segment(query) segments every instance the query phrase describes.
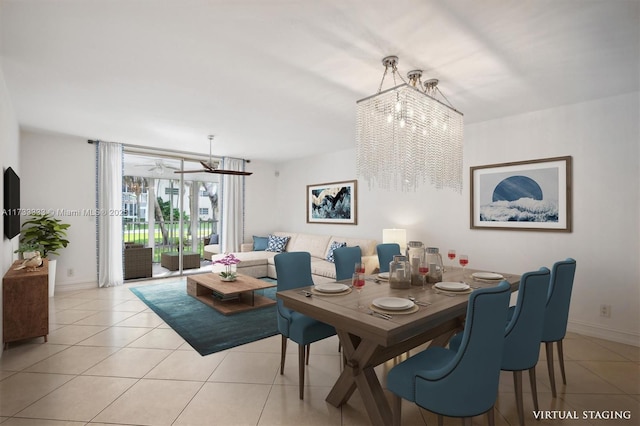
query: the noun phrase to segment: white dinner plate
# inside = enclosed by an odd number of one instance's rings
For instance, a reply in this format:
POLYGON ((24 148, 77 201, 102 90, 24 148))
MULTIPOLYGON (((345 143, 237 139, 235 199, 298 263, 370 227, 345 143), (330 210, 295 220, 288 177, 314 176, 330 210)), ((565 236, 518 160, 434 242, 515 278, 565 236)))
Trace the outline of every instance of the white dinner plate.
POLYGON ((480 279, 493 280, 500 280, 504 279, 503 275, 497 273, 489 272, 476 272, 472 274, 472 277, 480 279))
POLYGON ((347 285, 338 283, 327 283, 323 284, 318 284, 314 286, 315 290, 319 292, 330 293, 337 293, 342 292, 348 290, 349 287, 347 285))
POLYGON ((410 300, 396 297, 380 297, 382 298, 377 298, 372 301, 373 305, 379 308, 389 310, 403 310, 410 309, 414 306, 414 302, 410 300))
POLYGON ((378 278, 384 280, 388 280, 389 278, 389 272, 382 272, 377 275, 378 278))
POLYGON ((439 282, 435 284, 436 288, 447 291, 464 291, 469 289, 470 287, 468 284, 459 282, 439 282))

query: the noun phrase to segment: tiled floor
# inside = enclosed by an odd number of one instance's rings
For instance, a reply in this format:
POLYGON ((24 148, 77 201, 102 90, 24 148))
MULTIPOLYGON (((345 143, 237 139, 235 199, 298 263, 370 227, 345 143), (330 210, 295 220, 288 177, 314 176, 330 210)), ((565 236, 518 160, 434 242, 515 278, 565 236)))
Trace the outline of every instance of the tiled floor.
MULTIPOLYGON (((304 401, 298 400, 296 344, 290 344, 285 374, 279 375, 280 336, 276 336, 225 351, 202 357, 129 291, 129 287, 144 284, 137 283, 115 288, 85 290, 58 294, 50 300, 50 331, 48 343, 43 344, 41 338, 18 344, 11 344, 0 359, 0 423, 4 426, 100 425, 369 425, 357 391, 345 406, 336 409, 324 400, 340 370, 339 342, 334 338, 313 344, 304 401)), ((640 424, 640 348, 569 333, 565 341, 568 385, 560 385, 557 400, 551 397, 543 350, 537 370, 540 410, 563 410, 577 413, 579 420, 534 420, 528 382, 525 378, 525 411, 529 425, 583 425, 640 424), (630 420, 582 419, 585 410, 603 414, 630 412, 630 420)), ((496 419, 497 425, 517 425, 511 373, 502 373, 496 419)), ((403 425, 435 425, 435 416, 405 401, 403 405, 403 425)), ((377 368, 382 383, 391 363, 377 368)), ((474 425, 486 425, 486 416, 474 417, 474 425)), ((460 424, 458 419, 445 419, 445 424, 460 424)))

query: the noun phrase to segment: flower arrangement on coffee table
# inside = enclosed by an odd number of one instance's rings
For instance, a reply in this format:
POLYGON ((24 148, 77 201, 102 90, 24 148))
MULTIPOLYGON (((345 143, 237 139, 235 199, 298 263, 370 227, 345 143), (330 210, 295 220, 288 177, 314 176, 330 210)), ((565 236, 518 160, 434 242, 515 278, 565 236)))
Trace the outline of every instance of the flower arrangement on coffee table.
POLYGON ((228 253, 222 258, 214 261, 213 264, 221 264, 225 266, 225 271, 219 273, 219 275, 223 281, 235 281, 237 278, 237 273, 232 270, 232 265, 238 264, 241 261, 231 253, 228 253))

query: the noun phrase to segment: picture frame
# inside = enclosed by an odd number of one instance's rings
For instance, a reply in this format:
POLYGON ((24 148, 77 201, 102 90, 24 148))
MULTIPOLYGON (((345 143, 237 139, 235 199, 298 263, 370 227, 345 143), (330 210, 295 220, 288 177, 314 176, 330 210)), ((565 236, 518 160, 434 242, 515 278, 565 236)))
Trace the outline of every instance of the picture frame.
POLYGON ((351 180, 308 185, 306 199, 307 223, 344 224, 357 225, 357 180, 351 180))
POLYGON ((571 188, 572 164, 572 156, 557 157, 470 167, 470 229, 516 230, 531 231, 572 232, 572 192, 571 188))

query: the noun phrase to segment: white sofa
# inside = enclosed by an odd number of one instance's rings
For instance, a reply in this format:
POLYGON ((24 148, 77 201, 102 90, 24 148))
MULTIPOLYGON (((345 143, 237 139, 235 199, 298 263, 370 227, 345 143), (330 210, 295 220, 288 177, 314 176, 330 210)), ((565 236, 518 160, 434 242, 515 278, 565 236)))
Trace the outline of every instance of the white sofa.
MULTIPOLYGON (((335 264, 325 259, 333 242, 344 242, 349 246, 360 246, 362 253, 362 260, 365 265, 365 273, 369 274, 374 272, 379 265, 376 251, 377 241, 372 239, 344 237, 329 235, 322 235, 286 232, 279 231, 271 234, 278 236, 289 236, 290 238, 285 248, 285 252, 309 252, 311 256, 311 265, 314 284, 325 282, 335 281, 335 264)), ((241 261, 236 266, 237 272, 259 278, 264 277, 277 278, 275 267, 274 256, 279 253, 267 251, 253 251, 253 243, 244 243, 241 247, 241 252, 233 254, 241 261)), ((217 254, 211 253, 212 261, 222 258, 225 254, 217 254)), ((213 265, 213 270, 216 270, 219 265, 213 265)))

